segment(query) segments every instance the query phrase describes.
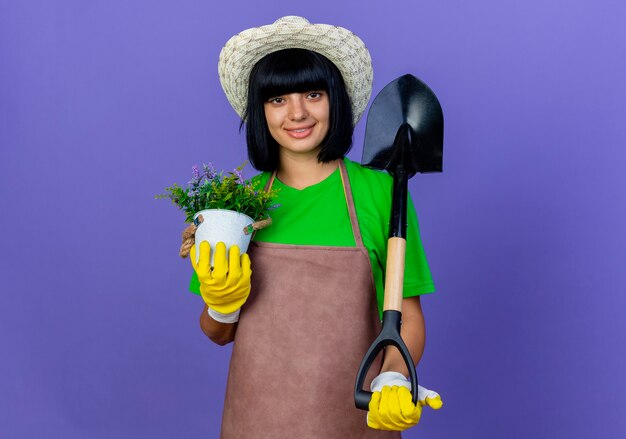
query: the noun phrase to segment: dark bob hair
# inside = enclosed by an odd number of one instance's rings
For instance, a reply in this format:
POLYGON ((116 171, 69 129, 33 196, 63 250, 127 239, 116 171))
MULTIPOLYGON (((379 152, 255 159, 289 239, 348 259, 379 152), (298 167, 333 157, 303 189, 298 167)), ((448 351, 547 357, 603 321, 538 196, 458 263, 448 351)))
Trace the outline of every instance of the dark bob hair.
POLYGON ((247 107, 241 123, 241 128, 245 124, 249 159, 253 167, 260 171, 273 171, 277 169, 279 156, 277 143, 271 135, 267 126, 263 104, 273 97, 288 93, 322 90, 328 93, 329 105, 329 131, 322 143, 318 158, 319 162, 328 162, 342 157, 351 149, 353 130, 353 116, 351 104, 341 74, 335 65, 322 55, 305 49, 285 49, 270 54, 261 59, 252 70, 250 76, 247 107))

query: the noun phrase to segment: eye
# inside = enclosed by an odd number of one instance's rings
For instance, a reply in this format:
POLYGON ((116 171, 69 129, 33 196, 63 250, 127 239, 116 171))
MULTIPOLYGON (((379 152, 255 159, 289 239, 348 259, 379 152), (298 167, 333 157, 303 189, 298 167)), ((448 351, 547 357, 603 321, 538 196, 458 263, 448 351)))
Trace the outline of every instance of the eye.
POLYGON ((323 93, 320 91, 312 91, 306 96, 310 99, 317 99, 321 97, 323 93))
POLYGON ((268 103, 276 104, 280 104, 284 102, 284 99, 281 97, 273 97, 268 100, 268 103))

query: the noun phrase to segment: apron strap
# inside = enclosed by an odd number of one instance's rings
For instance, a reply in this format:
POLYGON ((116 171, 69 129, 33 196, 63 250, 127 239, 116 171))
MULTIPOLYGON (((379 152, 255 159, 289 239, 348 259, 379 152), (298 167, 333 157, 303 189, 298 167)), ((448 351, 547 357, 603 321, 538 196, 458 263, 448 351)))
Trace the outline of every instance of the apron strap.
POLYGON ((343 186, 350 219, 351 224, 355 241, 357 247, 364 247, 363 243, 360 229, 357 217, 349 179, 346 167, 343 158, 339 160, 339 165, 343 186))
MULTIPOLYGON (((339 159, 339 165, 340 173, 348 210, 352 230, 355 241, 357 247, 364 247, 355 208, 349 179, 346 167, 343 159, 339 159)), ((265 186, 265 191, 269 191, 271 188, 275 179, 277 171, 274 171, 268 180, 265 186)))
POLYGON ((275 170, 270 177, 267 182, 264 189, 265 191, 269 191, 272 187, 274 180, 276 176, 277 171, 275 170))

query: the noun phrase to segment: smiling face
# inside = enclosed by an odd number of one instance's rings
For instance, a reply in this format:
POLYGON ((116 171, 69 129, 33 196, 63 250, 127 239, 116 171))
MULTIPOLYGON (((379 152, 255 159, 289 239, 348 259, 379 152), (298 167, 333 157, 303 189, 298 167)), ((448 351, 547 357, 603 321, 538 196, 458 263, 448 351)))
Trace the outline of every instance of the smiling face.
POLYGON ((269 132, 279 146, 279 154, 286 154, 304 156, 317 156, 320 150, 320 146, 328 134, 329 128, 329 117, 330 111, 328 93, 322 90, 288 93, 272 97, 264 103, 264 110, 269 132))
POLYGON ((352 144, 353 122, 352 104, 338 68, 321 54, 303 49, 286 49, 268 54, 253 67, 249 80, 247 109, 244 117, 249 160, 258 171, 272 172, 278 169, 281 157, 291 152, 300 154, 307 151, 317 151, 317 158, 320 163, 327 163, 343 157, 352 144))

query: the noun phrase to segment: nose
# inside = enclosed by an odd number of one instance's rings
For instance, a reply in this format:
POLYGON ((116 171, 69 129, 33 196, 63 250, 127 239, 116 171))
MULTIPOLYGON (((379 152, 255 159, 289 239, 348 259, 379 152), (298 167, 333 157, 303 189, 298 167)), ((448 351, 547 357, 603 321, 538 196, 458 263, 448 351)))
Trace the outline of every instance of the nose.
POLYGON ((302 94, 298 93, 294 93, 289 100, 289 116, 290 120, 296 121, 305 119, 308 115, 305 98, 302 94))

